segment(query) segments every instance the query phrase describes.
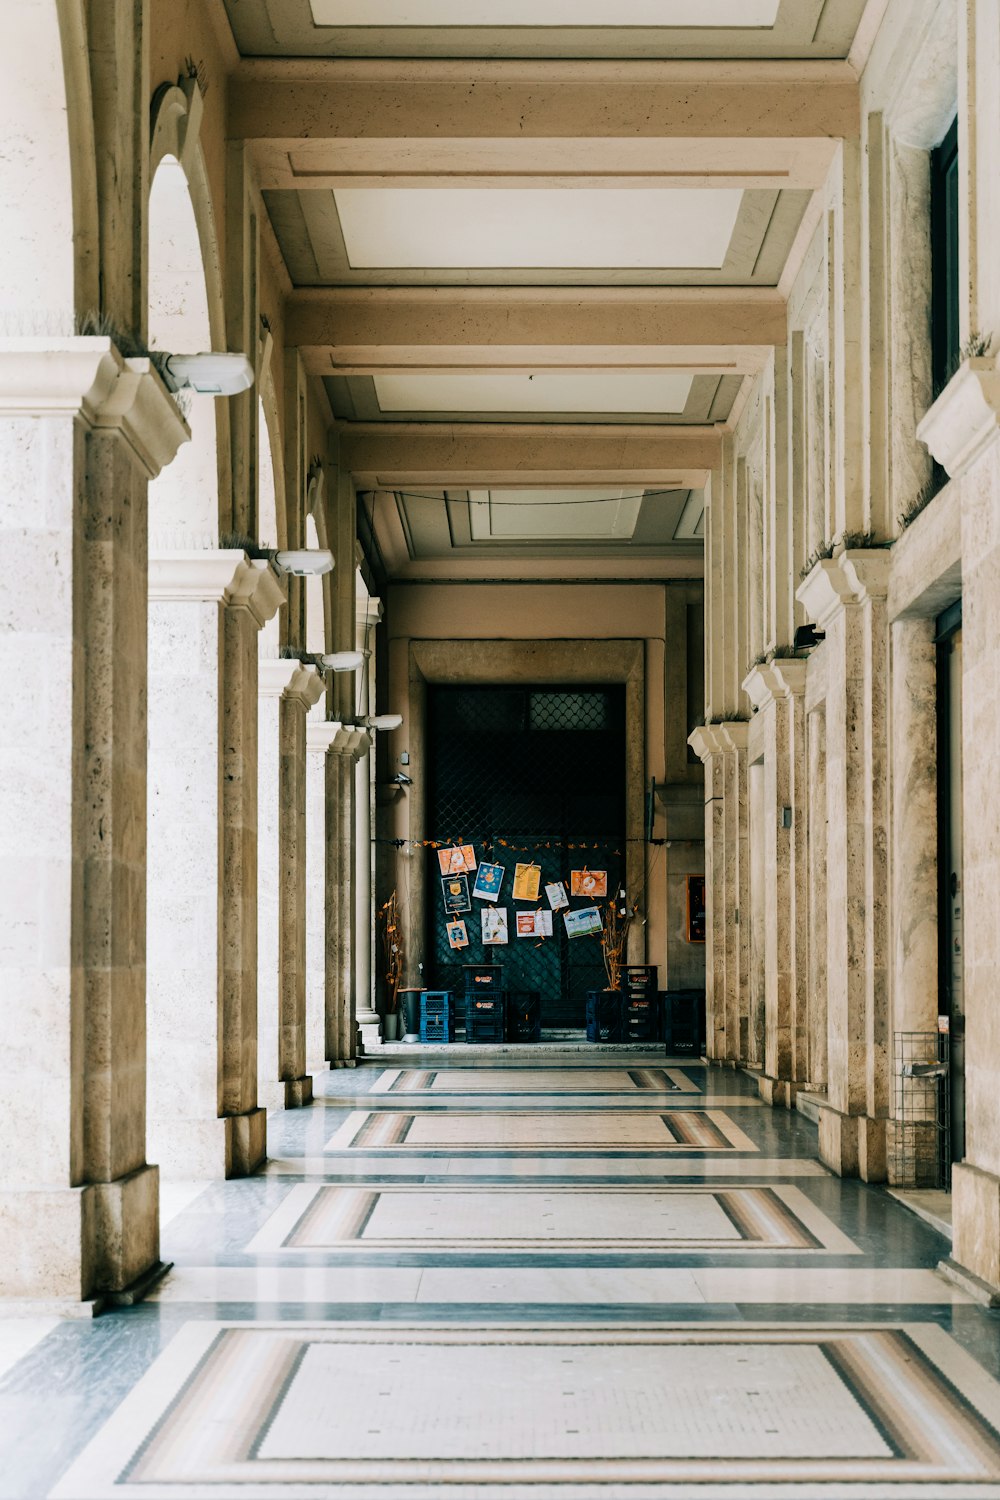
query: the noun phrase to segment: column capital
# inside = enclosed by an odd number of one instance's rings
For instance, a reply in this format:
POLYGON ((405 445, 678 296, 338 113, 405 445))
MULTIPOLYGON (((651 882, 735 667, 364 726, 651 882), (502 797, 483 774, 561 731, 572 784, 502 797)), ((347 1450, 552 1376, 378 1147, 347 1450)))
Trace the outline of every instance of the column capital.
POLYGON ((258 692, 260 697, 271 698, 285 698, 302 702, 307 711, 319 701, 325 689, 325 679, 314 664, 302 662, 296 658, 265 658, 258 663, 258 692))
POLYGON ((983 356, 968 359, 964 361, 918 425, 916 431, 917 437, 952 478, 958 477, 969 469, 997 439, 1000 432, 1000 374, 995 357, 983 356))
POLYGON ((742 688, 758 711, 774 700, 804 694, 806 685, 807 661, 794 658, 775 658, 768 662, 755 665, 747 675, 742 684, 742 688))
POLYGON ((354 725, 335 720, 324 720, 310 716, 307 720, 306 735, 307 750, 322 753, 331 753, 355 760, 367 753, 371 743, 369 735, 354 725))
POLYGON ((136 454, 150 479, 155 477, 173 458, 191 434, 179 408, 148 358, 124 358, 109 337, 59 338, 0 338, 0 418, 34 417, 44 418, 81 416, 94 430, 118 431, 136 454))
POLYGON ((744 752, 748 749, 749 727, 747 722, 739 720, 725 722, 716 726, 720 749, 740 752, 744 752))
POLYGON ((796 591, 796 597, 803 605, 811 619, 824 630, 842 608, 887 596, 891 560, 889 548, 872 547, 846 550, 837 557, 818 561, 796 591))
POLYGON ((381 599, 376 597, 356 598, 355 622, 358 630, 367 632, 367 629, 380 623, 384 612, 381 599))
POLYGON ((715 726, 704 725, 695 729, 688 738, 687 742, 699 757, 703 763, 707 762, 711 755, 720 752, 723 748, 719 742, 715 726))
POLYGON ((159 601, 216 602, 231 606, 248 608, 259 626, 267 622, 285 601, 285 589, 265 560, 250 559, 242 549, 208 549, 196 551, 185 550, 156 552, 149 557, 149 599, 159 601))

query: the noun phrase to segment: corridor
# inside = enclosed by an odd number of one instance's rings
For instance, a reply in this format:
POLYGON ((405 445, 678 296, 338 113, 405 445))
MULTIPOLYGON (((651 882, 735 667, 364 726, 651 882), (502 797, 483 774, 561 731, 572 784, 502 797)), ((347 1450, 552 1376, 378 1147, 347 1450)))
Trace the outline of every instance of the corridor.
POLYGON ((313 1107, 274 1116, 268 1165, 251 1179, 164 1188, 162 1241, 173 1270, 148 1302, 89 1320, 39 1321, 0 1328, 0 1496, 2 1500, 334 1496, 339 1500, 497 1499, 843 1497, 1000 1497, 1000 1348, 996 1320, 935 1272, 948 1241, 880 1188, 834 1177, 818 1162, 816 1128, 799 1113, 767 1109, 746 1073, 640 1051, 510 1049, 487 1059, 456 1045, 437 1054, 387 1047, 381 1059, 321 1075, 313 1107))

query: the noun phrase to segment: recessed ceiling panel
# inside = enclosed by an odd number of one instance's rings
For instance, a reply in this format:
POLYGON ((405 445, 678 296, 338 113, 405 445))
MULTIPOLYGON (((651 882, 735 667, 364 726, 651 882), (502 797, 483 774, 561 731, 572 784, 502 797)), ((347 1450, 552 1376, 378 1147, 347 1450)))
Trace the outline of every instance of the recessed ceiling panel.
POLYGON ((596 189, 348 188, 334 193, 350 265, 355 268, 721 268, 726 259, 744 197, 740 189, 596 189))
POLYGON ((317 26, 373 27, 484 26, 609 26, 613 27, 632 26, 682 28, 745 28, 772 27, 777 19, 780 0, 503 0, 499 5, 496 0, 311 0, 312 15, 317 26))
POLYGON ((693 382, 692 375, 672 372, 540 372, 532 374, 408 374, 378 375, 373 378, 381 412, 460 413, 648 413, 679 414, 685 411, 693 382))
POLYGON ((516 490, 510 489, 469 490, 468 497, 472 542, 549 540, 569 541, 629 540, 634 532, 643 496, 633 490, 577 489, 516 490))

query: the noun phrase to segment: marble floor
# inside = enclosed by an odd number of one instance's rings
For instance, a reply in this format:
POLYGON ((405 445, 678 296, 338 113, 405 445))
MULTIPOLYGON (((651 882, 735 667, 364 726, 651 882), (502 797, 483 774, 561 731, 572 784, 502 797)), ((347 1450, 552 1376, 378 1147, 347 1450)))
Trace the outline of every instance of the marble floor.
POLYGON ((465 1058, 457 1046, 410 1067, 378 1059, 319 1077, 314 1105, 270 1119, 268 1167, 248 1181, 164 1186, 163 1247, 174 1268, 146 1303, 89 1320, 0 1322, 0 1500, 110 1500, 334 1496, 341 1500, 807 1500, 1000 1500, 1000 1323, 935 1272, 948 1241, 883 1189, 833 1178, 817 1160, 815 1127, 798 1114, 763 1109, 747 1076, 637 1050, 633 1056, 545 1052, 538 1048, 465 1058))

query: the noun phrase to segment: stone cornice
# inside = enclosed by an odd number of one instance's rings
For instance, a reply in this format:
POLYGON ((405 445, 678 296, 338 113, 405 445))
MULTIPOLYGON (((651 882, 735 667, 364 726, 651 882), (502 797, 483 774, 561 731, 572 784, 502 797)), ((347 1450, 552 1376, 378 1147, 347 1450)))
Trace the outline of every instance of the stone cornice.
POLYGON ((365 600, 356 600, 355 624, 358 629, 367 632, 367 629, 380 623, 383 617, 383 607, 381 599, 372 597, 365 600))
POLYGON ((249 609, 259 627, 268 621, 285 601, 284 589, 265 560, 252 560, 240 549, 215 549, 200 551, 173 551, 151 554, 149 561, 149 599, 157 601, 187 601, 216 602, 249 609))
POLYGON ((824 630, 841 609, 852 604, 862 604, 866 599, 883 598, 887 595, 890 566, 890 553, 888 548, 859 548, 846 551, 836 558, 818 561, 796 591, 796 597, 804 606, 810 619, 824 630))
POLYGON ((310 715, 306 725, 306 746, 308 751, 324 754, 335 747, 338 736, 343 737, 345 727, 338 721, 315 718, 310 715))
POLYGON ((365 757, 371 748, 372 738, 367 730, 356 725, 333 720, 325 721, 310 717, 307 721, 306 732, 307 750, 325 753, 329 752, 357 761, 365 757))
POLYGON ((739 752, 747 750, 749 735, 749 725, 742 721, 729 721, 716 726, 721 749, 739 752))
POLYGON ((916 428, 917 437, 953 479, 969 469, 996 440, 1000 431, 1000 372, 994 357, 978 357, 965 360, 916 428))
POLYGON ((110 338, 98 336, 62 339, 32 338, 0 338, 0 417, 63 417, 79 415, 94 429, 120 431, 152 479, 172 460, 180 446, 190 439, 190 431, 179 409, 147 358, 124 359, 110 338))
POLYGON ((722 747, 718 742, 715 726, 700 726, 694 730, 688 738, 687 742, 704 764, 711 755, 720 751, 722 747))
POLYGON ((806 684, 807 662, 794 658, 776 658, 769 662, 755 665, 747 675, 742 684, 742 688, 758 711, 774 700, 804 693, 806 684))
POLYGON ((749 728, 748 724, 742 721, 729 721, 710 725, 700 726, 691 733, 687 742, 704 763, 710 755, 733 750, 746 750, 749 728))
POLYGON ((258 676, 258 691, 260 697, 297 699, 308 709, 320 700, 325 689, 325 680, 314 664, 304 664, 295 658, 266 658, 259 661, 258 676))

